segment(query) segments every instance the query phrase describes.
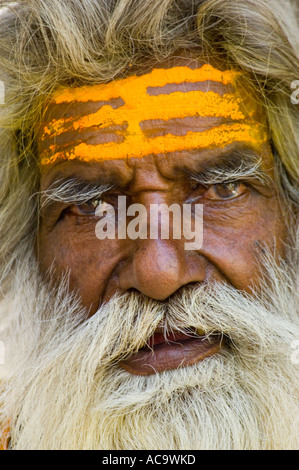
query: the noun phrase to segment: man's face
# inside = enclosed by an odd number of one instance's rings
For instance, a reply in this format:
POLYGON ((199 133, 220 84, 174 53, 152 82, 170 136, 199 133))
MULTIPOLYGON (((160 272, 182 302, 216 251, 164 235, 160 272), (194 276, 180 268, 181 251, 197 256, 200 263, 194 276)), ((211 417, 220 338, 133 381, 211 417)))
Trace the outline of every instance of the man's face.
MULTIPOLYGON (((47 191, 71 181, 74 191, 83 192, 92 187, 106 188, 100 197, 78 203, 76 197, 57 199, 43 208, 37 246, 37 252, 42 272, 54 267, 52 273, 58 282, 63 273, 70 272, 70 287, 79 294, 82 303, 92 315, 115 294, 135 290, 147 297, 161 301, 168 299, 181 288, 190 284, 208 284, 219 281, 250 293, 254 289, 258 290, 261 273, 258 266, 259 256, 266 245, 276 255, 283 255, 283 244, 286 238, 284 219, 274 183, 274 163, 268 138, 266 121, 263 111, 244 81, 219 79, 216 73, 190 83, 173 79, 174 66, 199 70, 202 65, 192 60, 180 60, 175 64, 166 66, 158 72, 165 75, 163 88, 150 82, 146 90, 150 97, 158 97, 161 101, 150 110, 140 103, 137 109, 140 135, 133 136, 131 151, 125 146, 130 124, 119 114, 126 101, 120 85, 118 99, 110 100, 110 106, 115 112, 105 128, 91 120, 96 107, 100 108, 102 97, 82 94, 83 98, 52 103, 47 111, 44 129, 54 129, 52 135, 41 134, 39 143, 42 163, 41 190, 47 191), (149 211, 152 204, 180 204, 197 203, 203 205, 203 243, 201 249, 190 251, 185 249, 185 239, 150 239, 98 239, 95 230, 98 219, 94 210, 101 200, 117 208, 118 196, 125 196, 127 207, 134 203, 142 204, 149 211), (48 154, 54 144, 57 157, 51 163, 42 155, 48 154), (64 120, 65 128, 55 126, 53 117, 64 120), (192 109, 194 99, 200 100, 196 110, 192 109), (113 141, 110 156, 106 148, 113 141), (162 142, 164 153, 156 142, 162 142)), ((172 358, 171 347, 164 347, 163 359, 156 358, 152 368, 159 372, 176 367, 185 359, 186 365, 205 358, 204 354, 197 356, 185 349, 179 359, 172 358)), ((154 373, 134 365, 129 371, 143 375, 154 373)), ((153 345, 163 340, 158 336, 162 330, 157 328, 153 345)), ((216 353, 218 348, 204 352, 216 353)), ((136 102, 140 98, 136 89, 136 102)), ((174 336, 174 341, 184 339, 174 336)), ((134 80, 131 90, 134 96, 134 80)))

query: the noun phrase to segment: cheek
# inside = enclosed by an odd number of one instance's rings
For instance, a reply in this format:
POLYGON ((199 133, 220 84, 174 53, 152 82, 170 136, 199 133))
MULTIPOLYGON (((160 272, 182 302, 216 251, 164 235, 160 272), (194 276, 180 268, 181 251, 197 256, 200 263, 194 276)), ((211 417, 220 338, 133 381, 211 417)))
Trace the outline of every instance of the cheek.
POLYGON ((113 277, 113 273, 121 258, 122 250, 117 240, 98 240, 95 235, 94 231, 80 227, 80 230, 68 230, 62 226, 51 233, 45 233, 42 227, 37 246, 38 256, 41 272, 46 273, 51 267, 51 275, 54 281, 58 284, 65 273, 69 273, 70 285, 71 290, 77 292, 80 298, 82 305, 93 311, 97 309, 102 297, 105 293, 107 282, 113 277))
POLYGON ((277 260, 280 256, 285 256, 284 249, 284 243, 287 238, 287 226, 283 221, 283 217, 279 212, 276 204, 270 203, 263 205, 258 204, 253 208, 241 212, 235 211, 216 217, 208 214, 205 219, 203 237, 203 242, 202 253, 209 261, 234 287, 250 292, 253 286, 257 288, 261 274, 261 259, 267 247, 277 260))

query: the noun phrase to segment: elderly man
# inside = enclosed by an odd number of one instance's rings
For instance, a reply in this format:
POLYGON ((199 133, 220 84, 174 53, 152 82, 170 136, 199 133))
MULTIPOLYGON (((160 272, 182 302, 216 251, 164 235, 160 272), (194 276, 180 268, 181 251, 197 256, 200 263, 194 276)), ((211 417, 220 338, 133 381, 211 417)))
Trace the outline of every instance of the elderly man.
POLYGON ((295 449, 299 444, 298 367, 296 349, 299 338, 298 313, 298 237, 299 129, 298 107, 291 98, 292 87, 299 77, 297 46, 298 30, 292 3, 267 0, 115 0, 3 1, 0 32, 1 80, 5 90, 0 119, 1 137, 0 265, 1 269, 0 338, 5 346, 5 364, 2 368, 1 397, 2 447, 16 449, 295 449), (161 231, 166 219, 166 237, 161 231), (155 220, 149 216, 158 208, 155 220))

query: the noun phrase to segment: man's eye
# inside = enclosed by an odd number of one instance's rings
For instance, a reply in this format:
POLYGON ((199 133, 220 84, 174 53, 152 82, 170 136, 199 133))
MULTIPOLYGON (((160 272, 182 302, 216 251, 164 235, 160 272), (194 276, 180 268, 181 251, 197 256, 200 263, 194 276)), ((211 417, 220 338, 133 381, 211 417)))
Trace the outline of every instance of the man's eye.
POLYGON ((77 215, 94 216, 96 211, 96 210, 102 202, 102 200, 100 199, 94 199, 92 200, 85 202, 87 203, 81 204, 73 205, 69 207, 68 211, 75 215, 77 215))
POLYGON ((230 182, 226 183, 221 183, 215 184, 209 187, 205 194, 206 198, 214 200, 227 200, 236 198, 240 196, 246 192, 247 188, 245 184, 240 182, 230 182))

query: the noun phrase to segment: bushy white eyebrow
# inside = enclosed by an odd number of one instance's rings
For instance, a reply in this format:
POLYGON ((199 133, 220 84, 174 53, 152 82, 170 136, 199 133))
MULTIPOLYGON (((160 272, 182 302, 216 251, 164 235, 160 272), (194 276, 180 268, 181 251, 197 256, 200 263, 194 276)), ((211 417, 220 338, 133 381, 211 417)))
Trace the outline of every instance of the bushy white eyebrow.
MULTIPOLYGON (((207 165, 197 172, 193 171, 185 171, 190 179, 205 186, 210 186, 216 184, 226 183, 240 181, 249 181, 253 180, 257 181, 265 186, 271 186, 273 183, 270 177, 262 168, 262 158, 251 152, 243 153, 235 152, 231 155, 228 155, 220 160, 207 165)), ((116 187, 110 184, 101 184, 97 182, 92 182, 84 181, 76 177, 58 179, 45 190, 39 192, 40 202, 40 209, 44 210, 53 203, 57 202, 63 204, 74 204, 79 205, 95 199, 100 199, 106 193, 116 187)))
POLYGON ((45 209, 51 204, 56 202, 64 204, 77 204, 75 205, 83 204, 94 199, 101 198, 105 192, 111 190, 114 186, 81 181, 74 178, 64 180, 58 180, 47 189, 39 192, 40 200, 40 208, 45 209))
POLYGON ((262 168, 262 158, 258 159, 251 154, 239 157, 234 154, 234 158, 228 159, 223 162, 219 162, 204 169, 197 172, 193 172, 189 174, 190 178, 200 184, 208 186, 217 184, 240 181, 248 181, 255 180, 266 186, 270 186, 272 182, 270 177, 262 168))

